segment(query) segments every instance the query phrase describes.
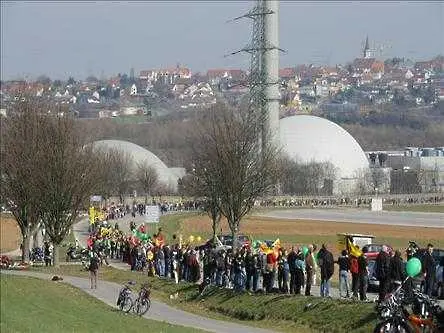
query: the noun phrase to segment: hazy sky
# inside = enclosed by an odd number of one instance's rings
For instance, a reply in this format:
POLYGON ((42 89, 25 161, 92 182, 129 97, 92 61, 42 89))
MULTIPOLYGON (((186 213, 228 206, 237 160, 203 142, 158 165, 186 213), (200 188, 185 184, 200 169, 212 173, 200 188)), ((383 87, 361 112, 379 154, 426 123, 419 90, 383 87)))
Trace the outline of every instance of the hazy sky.
MULTIPOLYGON (((27 2, 1 2, 1 79, 8 79, 26 76, 35 77, 44 73, 53 78, 66 78, 71 75, 79 79, 92 74, 98 76, 129 72, 132 66, 137 74, 140 70, 182 64, 191 68, 192 72, 205 71, 210 68, 227 67, 248 69, 249 55, 241 54, 225 58, 225 54, 240 49, 248 43, 251 35, 251 23, 249 19, 227 23, 231 19, 247 12, 253 5, 253 1, 232 1, 223 2, 208 1, 108 2, 27 2)), ((304 63, 329 64, 345 63, 360 55, 363 41, 368 33, 371 43, 391 45, 384 52, 384 56, 403 56, 414 60, 430 58, 444 52, 444 2, 344 2, 324 2, 280 1, 280 47, 288 51, 280 57, 281 67, 304 63)))

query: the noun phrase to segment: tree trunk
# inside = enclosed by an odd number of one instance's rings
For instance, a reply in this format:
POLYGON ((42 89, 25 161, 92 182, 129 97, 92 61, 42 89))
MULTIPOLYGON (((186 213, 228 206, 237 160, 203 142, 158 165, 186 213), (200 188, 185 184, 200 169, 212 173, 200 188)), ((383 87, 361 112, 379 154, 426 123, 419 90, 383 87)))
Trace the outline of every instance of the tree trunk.
POLYGON ((60 266, 59 257, 59 245, 57 244, 53 244, 53 265, 54 267, 58 267, 60 266))
POLYGON ((145 194, 145 205, 148 205, 148 194, 145 194))
POLYGON ((235 249, 239 248, 238 235, 238 223, 234 222, 229 224, 232 236, 233 242, 233 246, 232 244, 233 249, 235 249))
POLYGON ((220 216, 216 217, 213 216, 213 221, 212 226, 213 238, 212 236, 213 242, 214 242, 216 238, 216 235, 218 227, 220 223, 220 218, 221 220, 220 216))
POLYGON ((28 235, 22 235, 23 240, 22 249, 22 261, 26 263, 28 263, 30 260, 30 254, 29 256, 30 248, 30 236, 28 231, 27 234, 28 235))

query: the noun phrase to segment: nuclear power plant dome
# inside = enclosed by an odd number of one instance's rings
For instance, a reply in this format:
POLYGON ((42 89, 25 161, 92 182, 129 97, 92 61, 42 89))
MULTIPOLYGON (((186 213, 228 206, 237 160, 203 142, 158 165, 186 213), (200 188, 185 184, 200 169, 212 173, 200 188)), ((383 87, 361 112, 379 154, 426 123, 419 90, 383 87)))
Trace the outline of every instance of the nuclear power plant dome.
POLYGON ((337 177, 341 179, 350 179, 357 178, 359 173, 369 168, 369 162, 364 152, 358 143, 348 132, 338 125, 326 119, 314 116, 304 115, 298 115, 280 119, 280 133, 281 145, 284 151, 294 160, 302 163, 315 162, 331 162, 335 167, 337 171, 337 177))
POLYGON ((128 153, 132 156, 135 165, 133 166, 135 167, 137 163, 141 163, 145 161, 156 170, 160 182, 167 186, 173 190, 177 190, 177 180, 185 175, 185 170, 182 168, 168 168, 156 155, 144 148, 136 144, 127 141, 115 140, 100 140, 94 142, 94 147, 108 149, 116 149, 128 153))

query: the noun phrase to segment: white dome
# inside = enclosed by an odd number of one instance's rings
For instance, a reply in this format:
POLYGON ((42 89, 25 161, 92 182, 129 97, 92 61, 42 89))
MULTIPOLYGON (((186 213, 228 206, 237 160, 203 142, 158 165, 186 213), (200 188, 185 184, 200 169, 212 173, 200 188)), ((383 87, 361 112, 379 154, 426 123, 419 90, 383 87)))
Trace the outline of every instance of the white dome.
POLYGON ((94 142, 94 146, 97 147, 109 149, 117 149, 126 152, 130 153, 133 158, 134 163, 141 163, 145 161, 156 170, 160 182, 166 185, 175 190, 177 187, 177 182, 178 176, 174 173, 155 155, 146 149, 140 146, 133 143, 127 141, 115 140, 100 140, 94 142))
POLYGON ((369 165, 368 161, 364 152, 358 143, 348 132, 338 125, 328 120, 319 117, 304 115, 298 115, 280 119, 280 136, 282 148, 292 159, 302 162, 331 162, 337 169, 339 178, 356 178, 361 171, 368 169, 369 165))

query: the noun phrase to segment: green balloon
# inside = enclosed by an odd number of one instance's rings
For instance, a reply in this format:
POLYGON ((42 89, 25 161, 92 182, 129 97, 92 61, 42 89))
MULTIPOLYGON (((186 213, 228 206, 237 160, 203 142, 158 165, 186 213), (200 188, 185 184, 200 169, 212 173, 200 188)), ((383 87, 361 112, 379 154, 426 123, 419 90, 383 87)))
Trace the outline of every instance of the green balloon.
POLYGON ((302 252, 305 257, 307 255, 309 251, 308 247, 304 246, 302 249, 302 252))
POLYGON ((406 264, 406 272, 409 277, 414 277, 418 275, 421 271, 422 265, 421 266, 421 262, 418 258, 414 257, 410 259, 409 259, 406 264))

